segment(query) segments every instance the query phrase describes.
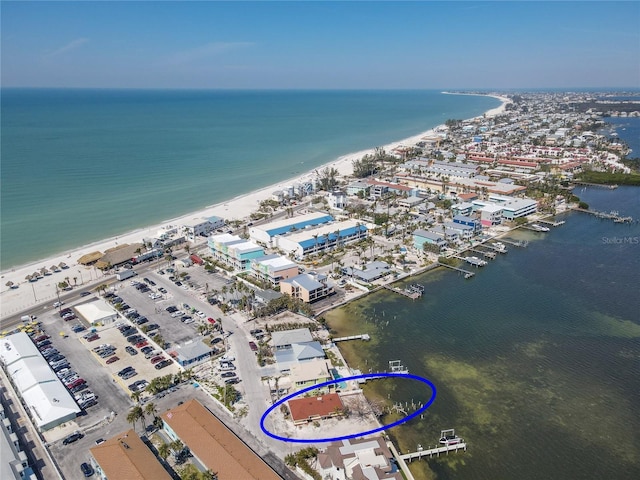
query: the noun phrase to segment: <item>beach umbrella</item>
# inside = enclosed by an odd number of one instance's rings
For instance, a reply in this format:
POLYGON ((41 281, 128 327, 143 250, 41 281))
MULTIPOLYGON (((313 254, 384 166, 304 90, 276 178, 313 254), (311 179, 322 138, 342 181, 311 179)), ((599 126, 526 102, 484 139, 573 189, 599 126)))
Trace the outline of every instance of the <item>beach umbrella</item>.
POLYGON ((62 262, 59 264, 59 267, 64 269, 66 267, 66 263, 62 262))
POLYGON ((6 286, 11 288, 14 284, 12 281, 8 281, 6 284, 6 286))
POLYGON ((59 267, 55 265, 53 265, 49 267, 49 270, 53 271, 51 272, 59 271, 59 267))

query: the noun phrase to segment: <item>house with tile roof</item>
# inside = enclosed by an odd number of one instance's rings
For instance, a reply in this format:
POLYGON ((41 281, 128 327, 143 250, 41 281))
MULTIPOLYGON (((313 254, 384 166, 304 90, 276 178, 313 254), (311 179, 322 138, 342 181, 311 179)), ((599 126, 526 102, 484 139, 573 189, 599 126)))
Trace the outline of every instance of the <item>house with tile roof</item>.
POLYGON ((336 393, 330 393, 322 396, 304 397, 291 399, 287 403, 294 425, 301 425, 315 421, 340 416, 344 414, 344 407, 339 395, 336 393))

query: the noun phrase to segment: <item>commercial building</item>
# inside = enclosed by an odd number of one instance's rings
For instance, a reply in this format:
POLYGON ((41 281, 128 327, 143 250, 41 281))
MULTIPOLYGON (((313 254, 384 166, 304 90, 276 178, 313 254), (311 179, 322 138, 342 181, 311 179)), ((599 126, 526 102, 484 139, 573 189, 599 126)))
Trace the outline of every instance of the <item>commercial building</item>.
POLYGON ((197 461, 207 469, 216 472, 218 480, 277 480, 281 477, 252 450, 244 443, 227 427, 197 400, 193 399, 168 411, 161 415, 164 430, 171 440, 180 440, 186 446, 197 461))
POLYGON ((4 337, 0 343, 0 356, 3 366, 15 389, 22 399, 26 410, 31 418, 34 425, 43 432, 75 418, 81 411, 73 398, 50 367, 26 333, 20 332, 15 334, 4 337))
POLYGON ((98 299, 93 301, 73 307, 80 316, 92 326, 102 325, 106 325, 114 321, 118 318, 118 313, 106 302, 102 299, 98 299))
POLYGON ((275 245, 287 254, 298 259, 302 259, 305 255, 318 253, 327 250, 359 240, 367 237, 367 227, 356 220, 348 220, 329 224, 313 229, 306 229, 300 232, 293 233, 283 236, 279 236, 274 239, 275 245))
POLYGON ((133 429, 112 437, 100 444, 89 449, 91 457, 91 463, 94 468, 96 477, 105 480, 119 480, 124 479, 147 480, 171 480, 171 476, 164 468, 158 459, 133 429))
POLYGON ((298 265, 293 262, 286 257, 274 254, 264 256, 252 259, 251 264, 251 274, 255 277, 263 282, 269 283, 273 287, 278 287, 281 281, 295 277, 299 274, 299 270, 298 265))
POLYGON ((172 355, 180 366, 187 368, 207 361, 214 353, 213 349, 199 339, 194 339, 186 342, 181 345, 175 345, 172 349, 172 355))
POLYGON ((244 271, 251 269, 251 260, 264 256, 264 249, 261 247, 236 235, 229 234, 211 235, 208 240, 208 245, 214 258, 219 261, 234 268, 235 270, 244 271))
POLYGON ((274 246, 273 241, 274 237, 280 235, 284 235, 290 232, 302 230, 331 222, 334 218, 330 215, 322 212, 313 212, 306 214, 297 216, 257 226, 252 226, 249 230, 249 236, 254 241, 270 247, 274 246))

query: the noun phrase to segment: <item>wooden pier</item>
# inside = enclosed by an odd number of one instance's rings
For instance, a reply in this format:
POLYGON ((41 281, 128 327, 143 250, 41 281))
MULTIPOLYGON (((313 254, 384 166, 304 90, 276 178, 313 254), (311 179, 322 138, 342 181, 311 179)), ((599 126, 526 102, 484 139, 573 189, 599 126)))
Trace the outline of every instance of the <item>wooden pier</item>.
POLYGON ((343 341, 356 340, 360 339, 365 341, 369 341, 371 337, 367 334, 361 334, 359 335, 355 335, 337 338, 335 338, 331 341, 335 342, 333 343, 343 341))
POLYGON ((444 267, 452 269, 464 274, 465 278, 470 278, 474 276, 475 274, 474 272, 468 271, 461 268, 456 267, 438 262, 438 265, 444 267))
POLYGON ((446 454, 452 451, 457 452, 461 450, 466 452, 467 448, 467 444, 464 442, 451 445, 444 445, 436 447, 428 447, 426 450, 419 446, 417 451, 402 455, 399 455, 401 459, 410 461, 414 459, 420 459, 423 457, 427 457, 440 456, 441 453, 446 454))
POLYGON ((594 187, 605 188, 606 188, 611 190, 619 188, 617 184, 611 184, 613 185, 607 184, 600 184, 587 182, 577 181, 572 181, 570 182, 576 185, 581 185, 594 187))
POLYGON ((482 255, 487 258, 491 259, 495 259, 497 254, 495 251, 491 251, 479 250, 472 248, 471 248, 467 250, 481 255, 482 255))
POLYGON ((501 238, 501 242, 509 244, 518 247, 522 248, 526 248, 528 245, 528 241, 522 241, 524 240, 517 241, 501 238))
POLYGON ((540 223, 548 225, 555 227, 561 226, 561 225, 565 224, 565 221, 564 220, 555 222, 554 221, 546 220, 538 220, 537 223, 540 223))
POLYGON ((614 221, 614 223, 633 223, 634 221, 631 216, 624 217, 620 216, 617 211, 612 211, 608 213, 591 210, 582 209, 577 207, 572 210, 590 214, 595 216, 600 219, 609 219, 614 221))
POLYGON ((410 288, 411 286, 406 287, 408 288, 402 289, 388 285, 384 285, 384 288, 414 300, 421 297, 424 290, 423 286, 421 289, 417 288, 410 288))

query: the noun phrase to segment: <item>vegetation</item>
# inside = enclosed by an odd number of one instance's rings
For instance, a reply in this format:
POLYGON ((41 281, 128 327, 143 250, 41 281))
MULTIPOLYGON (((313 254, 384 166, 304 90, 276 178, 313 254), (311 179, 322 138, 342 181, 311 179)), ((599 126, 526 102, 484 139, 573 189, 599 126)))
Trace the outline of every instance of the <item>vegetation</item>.
POLYGON ((178 470, 178 474, 181 480, 217 480, 217 473, 212 472, 209 470, 202 472, 196 467, 192 464, 188 464, 178 470))
POLYGON ((285 458, 285 463, 292 468, 298 467, 315 480, 322 480, 321 475, 316 471, 312 469, 308 461, 318 455, 318 449, 314 447, 307 447, 294 454, 288 454, 285 458))
POLYGON ((586 171, 577 175, 576 179, 581 181, 599 184, 606 184, 629 185, 640 186, 640 174, 632 173, 633 174, 616 173, 592 171, 586 171))
POLYGON ((259 308, 256 312, 257 316, 263 317, 273 315, 285 310, 288 310, 295 313, 301 313, 310 316, 314 315, 311 307, 299 299, 296 299, 287 295, 283 295, 282 297, 270 301, 265 307, 259 308))
POLYGON ((455 266, 456 260, 453 258, 448 258, 443 256, 439 256, 441 257, 438 257, 438 262, 445 265, 455 266))
POLYGON ((585 202, 584 201, 580 201, 578 204, 578 207, 582 209, 587 210, 589 209, 589 205, 585 202))

